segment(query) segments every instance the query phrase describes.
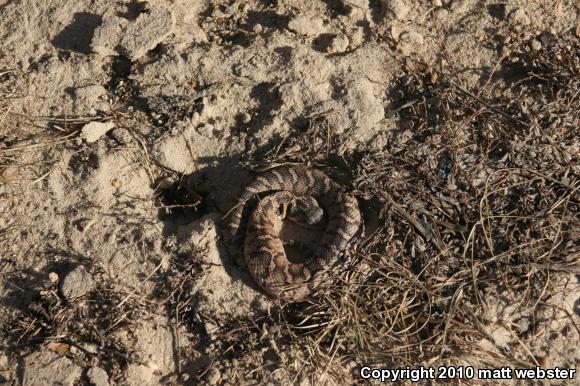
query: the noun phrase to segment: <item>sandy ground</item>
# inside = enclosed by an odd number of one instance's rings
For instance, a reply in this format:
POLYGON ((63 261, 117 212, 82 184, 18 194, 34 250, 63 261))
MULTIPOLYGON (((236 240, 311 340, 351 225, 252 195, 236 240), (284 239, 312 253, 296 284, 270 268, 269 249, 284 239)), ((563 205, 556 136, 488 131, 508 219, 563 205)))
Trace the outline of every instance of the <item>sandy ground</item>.
MULTIPOLYGON (((276 315, 276 304, 257 290, 246 271, 235 264, 226 253, 216 225, 248 181, 247 156, 269 151, 281 139, 307 126, 310 118, 323 116, 334 134, 342 136, 341 152, 382 151, 415 131, 393 110, 407 102, 400 90, 416 81, 416 74, 430 74, 433 84, 445 78, 469 90, 495 89, 491 74, 522 44, 530 51, 542 51, 551 39, 577 39, 580 31, 578 2, 533 0, 497 1, 463 0, 301 1, 269 0, 112 2, 96 0, 0 0, 0 172, 0 325, 0 383, 33 385, 280 384, 317 384, 338 382, 322 372, 306 372, 301 348, 278 339, 276 327, 262 322, 265 315, 276 315), (256 321, 243 340, 233 326, 240 321, 256 321)), ((488 304, 485 350, 503 355, 511 350, 524 351, 530 366, 541 357, 543 367, 575 368, 578 359, 578 286, 575 276, 560 272, 555 287, 549 286, 554 317, 540 327, 527 313, 514 310, 520 300, 508 296, 488 304), (533 344, 512 333, 536 325, 533 344)))

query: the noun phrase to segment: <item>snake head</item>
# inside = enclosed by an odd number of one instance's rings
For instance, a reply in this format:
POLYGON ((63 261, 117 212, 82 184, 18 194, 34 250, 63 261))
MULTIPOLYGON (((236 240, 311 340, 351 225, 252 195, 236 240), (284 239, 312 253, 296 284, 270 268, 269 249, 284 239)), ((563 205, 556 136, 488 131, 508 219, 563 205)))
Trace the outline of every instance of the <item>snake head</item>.
POLYGON ((318 223, 322 220, 324 213, 323 209, 319 205, 317 201, 313 197, 307 196, 300 197, 296 197, 289 205, 287 211, 287 217, 292 221, 301 224, 313 225, 318 223))

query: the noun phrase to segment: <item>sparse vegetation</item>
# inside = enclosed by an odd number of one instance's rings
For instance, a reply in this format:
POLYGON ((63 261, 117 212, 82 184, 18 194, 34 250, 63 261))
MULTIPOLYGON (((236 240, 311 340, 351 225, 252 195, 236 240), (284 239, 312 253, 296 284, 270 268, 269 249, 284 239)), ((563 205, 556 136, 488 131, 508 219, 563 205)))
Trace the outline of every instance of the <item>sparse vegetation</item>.
MULTIPOLYGON (((40 222, 48 216, 69 216, 58 224, 60 234, 73 234, 65 245, 54 233, 38 231, 43 245, 28 245, 29 251, 7 252, 0 256, 0 351, 22 371, 22 358, 43 347, 71 359, 84 369, 97 365, 105 369, 112 382, 123 382, 128 364, 149 365, 128 337, 143 320, 159 323, 172 334, 169 372, 159 379, 168 384, 206 383, 215 370, 232 385, 272 381, 299 383, 306 375, 313 384, 357 383, 360 365, 383 367, 466 365, 477 367, 551 367, 545 342, 579 336, 577 317, 561 305, 563 298, 578 291, 577 277, 580 272, 579 164, 580 90, 580 46, 576 38, 544 32, 536 37, 512 39, 494 66, 483 69, 479 88, 465 87, 460 74, 436 70, 434 66, 406 58, 405 73, 383 87, 393 105, 385 107, 385 119, 395 119, 396 128, 384 131, 373 146, 353 145, 350 127, 337 134, 334 117, 346 111, 303 107, 304 115, 292 120, 289 131, 260 142, 254 135, 284 106, 285 85, 260 81, 249 91, 246 75, 224 81, 225 88, 248 90, 247 114, 228 110, 232 127, 218 129, 215 114, 202 126, 191 123, 207 106, 216 111, 227 105, 213 105, 223 85, 195 83, 195 95, 142 96, 129 58, 114 59, 109 87, 111 110, 90 116, 32 116, 13 109, 28 96, 16 85, 27 73, 0 67, 0 217, 0 248, 16 245, 27 236, 27 224, 40 222), (200 313, 196 284, 214 264, 205 260, 210 253, 204 244, 181 250, 176 239, 176 228, 218 211, 212 188, 230 182, 213 170, 200 169, 197 180, 160 162, 152 153, 173 131, 188 130, 195 125, 189 134, 235 144, 231 149, 220 148, 198 162, 213 165, 230 162, 250 170, 274 163, 298 162, 322 169, 358 197, 365 216, 365 232, 349 251, 352 262, 343 274, 307 301, 294 304, 275 302, 255 307, 255 314, 227 319, 200 313), (69 185, 78 188, 76 179, 92 179, 103 154, 126 145, 133 151, 124 168, 145 170, 141 182, 148 194, 138 197, 130 191, 133 181, 111 180, 114 205, 104 209, 77 196, 78 205, 60 207, 44 201, 34 216, 10 213, 1 202, 16 202, 60 168, 72 170, 69 185), (129 132, 130 146, 107 138, 107 144, 74 143, 82 125, 90 121, 110 121, 129 132), (78 302, 66 300, 59 291, 60 280, 77 264, 86 265, 99 284, 78 302), (96 255, 117 239, 124 254, 108 253, 106 265, 96 255), (132 269, 128 278, 101 280, 107 267, 112 271, 132 269), (96 220, 102 222, 100 234, 86 236, 96 220), (40 151, 36 160, 20 156, 30 151, 40 151), (542 49, 530 48, 537 37, 542 49), (209 174, 217 183, 206 185, 209 174)), ((268 8, 275 2, 264 2, 244 20, 242 10, 227 17, 228 7, 214 4, 202 12, 204 29, 216 39, 202 44, 247 47, 265 31, 285 31, 291 17, 268 8)), ((360 30, 394 50, 399 42, 366 24, 360 30)), ((159 42, 138 71, 173 53, 159 42)), ((326 1, 331 17, 346 17, 352 10, 340 2, 326 1)), ((275 48, 274 60, 291 60, 296 53, 286 46, 275 48)), ((329 77, 334 100, 343 98, 341 80, 329 77)), ((363 40, 355 49, 337 53, 314 47, 317 55, 355 55, 363 40)), ((379 2, 371 2, 372 18, 379 18, 379 2)), ((134 21, 143 10, 135 5, 128 12, 134 21)), ((484 17, 489 8, 478 5, 475 17, 484 17)), ((186 143, 187 157, 195 158, 191 141, 186 143)), ((242 75, 246 69, 241 65, 230 71, 242 75)), ((496 18, 506 18, 504 6, 496 18)), ((188 55, 178 54, 180 64, 188 55)), ((0 359, 0 383, 4 376, 0 359)))

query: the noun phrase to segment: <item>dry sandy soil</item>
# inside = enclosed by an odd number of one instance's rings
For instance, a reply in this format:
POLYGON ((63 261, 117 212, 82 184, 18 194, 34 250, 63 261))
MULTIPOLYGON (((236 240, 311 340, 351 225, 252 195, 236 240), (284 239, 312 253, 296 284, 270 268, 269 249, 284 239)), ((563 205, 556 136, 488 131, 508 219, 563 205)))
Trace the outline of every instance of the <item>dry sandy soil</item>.
POLYGON ((580 355, 578 168, 580 2, 571 0, 212 0, 208 1, 0 0, 0 384, 50 385, 265 384, 358 384, 358 369, 364 364, 385 368, 451 365, 500 368, 576 368, 580 355), (256 288, 246 270, 233 262, 223 246, 219 221, 259 166, 295 161, 320 168, 358 195, 367 229, 352 251, 351 279, 342 278, 307 301, 290 305, 271 300, 256 288))

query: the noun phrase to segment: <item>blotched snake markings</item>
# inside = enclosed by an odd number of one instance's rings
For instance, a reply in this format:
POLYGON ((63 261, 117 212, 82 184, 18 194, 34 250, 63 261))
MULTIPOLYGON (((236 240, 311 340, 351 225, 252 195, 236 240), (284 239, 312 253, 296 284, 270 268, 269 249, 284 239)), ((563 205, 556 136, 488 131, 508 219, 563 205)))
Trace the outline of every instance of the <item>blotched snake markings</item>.
POLYGON ((300 300, 308 295, 323 281, 344 264, 344 252, 357 233, 362 223, 362 219, 357 200, 351 195, 341 190, 340 186, 320 171, 302 166, 293 165, 274 168, 260 174, 245 188, 236 205, 224 218, 224 236, 230 252, 239 261, 244 261, 257 284, 270 295, 288 301, 300 300), (293 263, 288 260, 279 233, 280 225, 285 218, 296 218, 305 223, 321 223, 324 212, 326 220, 323 233, 319 243, 315 246, 312 252, 313 256, 306 258, 303 263, 293 263))

